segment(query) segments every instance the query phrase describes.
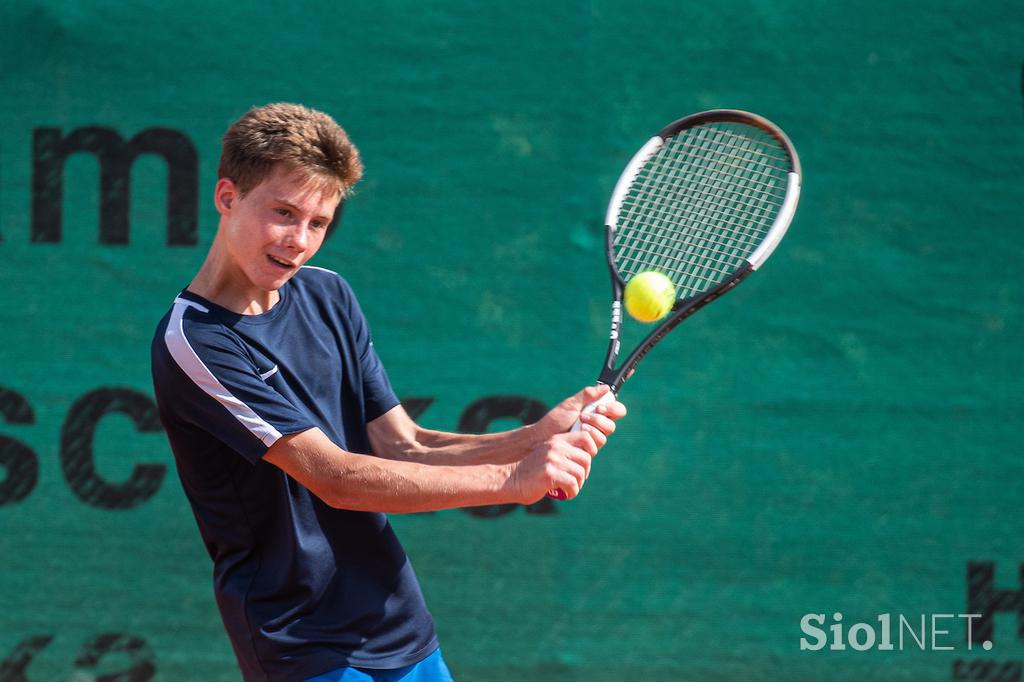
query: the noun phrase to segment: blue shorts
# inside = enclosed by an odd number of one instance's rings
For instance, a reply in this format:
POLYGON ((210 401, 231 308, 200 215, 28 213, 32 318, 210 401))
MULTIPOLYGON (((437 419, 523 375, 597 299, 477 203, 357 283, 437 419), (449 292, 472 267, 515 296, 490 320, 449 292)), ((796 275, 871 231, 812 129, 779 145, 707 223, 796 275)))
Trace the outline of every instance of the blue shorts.
POLYGON ((305 680, 305 682, 454 682, 439 648, 434 653, 417 663, 398 669, 374 669, 349 667, 341 668, 305 680))

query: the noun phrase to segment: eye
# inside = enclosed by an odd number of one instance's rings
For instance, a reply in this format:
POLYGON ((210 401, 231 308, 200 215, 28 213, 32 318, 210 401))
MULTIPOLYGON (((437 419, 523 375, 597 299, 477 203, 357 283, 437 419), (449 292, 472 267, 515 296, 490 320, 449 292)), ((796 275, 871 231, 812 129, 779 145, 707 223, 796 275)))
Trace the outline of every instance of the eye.
POLYGON ((277 214, 283 217, 291 217, 291 211, 285 208, 277 208, 274 209, 277 214))
POLYGON ((314 229, 318 229, 317 230, 325 228, 327 224, 325 222, 318 220, 314 220, 310 222, 310 226, 314 229))

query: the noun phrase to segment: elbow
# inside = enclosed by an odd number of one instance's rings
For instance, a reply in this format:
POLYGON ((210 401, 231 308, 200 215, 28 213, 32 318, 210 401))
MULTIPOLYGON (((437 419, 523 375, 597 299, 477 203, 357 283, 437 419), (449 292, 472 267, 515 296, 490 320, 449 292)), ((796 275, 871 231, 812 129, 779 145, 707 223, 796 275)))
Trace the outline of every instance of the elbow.
POLYGON ((349 509, 347 502, 342 496, 331 494, 320 494, 316 496, 330 508, 338 510, 344 510, 349 509))
POLYGON ((339 471, 331 471, 327 476, 314 477, 306 481, 304 486, 308 491, 312 495, 325 505, 333 509, 356 511, 366 511, 359 506, 359 496, 352 483, 352 479, 356 474, 351 471, 339 471))
POLYGON ((371 506, 349 496, 338 494, 317 495, 317 497, 329 507, 336 510, 364 512, 379 511, 371 507, 371 506))
POLYGON ((348 482, 336 482, 335 485, 322 486, 318 491, 310 491, 331 509, 360 512, 383 512, 390 511, 382 506, 380 498, 369 494, 348 482))
POLYGON ((330 508, 338 510, 357 511, 373 511, 365 507, 364 500, 360 500, 358 495, 355 494, 350 490, 351 486, 341 484, 336 485, 331 485, 321 486, 319 490, 311 491, 317 497, 330 508))

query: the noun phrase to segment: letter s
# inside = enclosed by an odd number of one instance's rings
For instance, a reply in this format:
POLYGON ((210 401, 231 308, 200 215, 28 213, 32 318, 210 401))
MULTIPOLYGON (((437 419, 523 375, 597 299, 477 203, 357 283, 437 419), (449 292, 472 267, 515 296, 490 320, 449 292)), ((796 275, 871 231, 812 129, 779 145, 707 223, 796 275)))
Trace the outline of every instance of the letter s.
POLYGON ((805 614, 800 622, 801 630, 805 635, 816 637, 816 644, 810 644, 805 637, 801 637, 800 642, 800 650, 821 650, 827 644, 827 636, 825 631, 818 627, 810 624, 815 621, 820 625, 824 623, 825 619, 825 614, 805 614))

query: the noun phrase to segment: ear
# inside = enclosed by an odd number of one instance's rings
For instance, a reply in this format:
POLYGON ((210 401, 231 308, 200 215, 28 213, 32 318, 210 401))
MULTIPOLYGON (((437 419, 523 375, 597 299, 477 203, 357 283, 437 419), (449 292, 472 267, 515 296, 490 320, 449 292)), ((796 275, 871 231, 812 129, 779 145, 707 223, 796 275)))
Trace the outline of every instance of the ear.
POLYGON ((222 215, 229 213, 240 197, 240 193, 237 186, 234 181, 228 178, 220 178, 216 184, 214 194, 214 201, 217 211, 222 215))

